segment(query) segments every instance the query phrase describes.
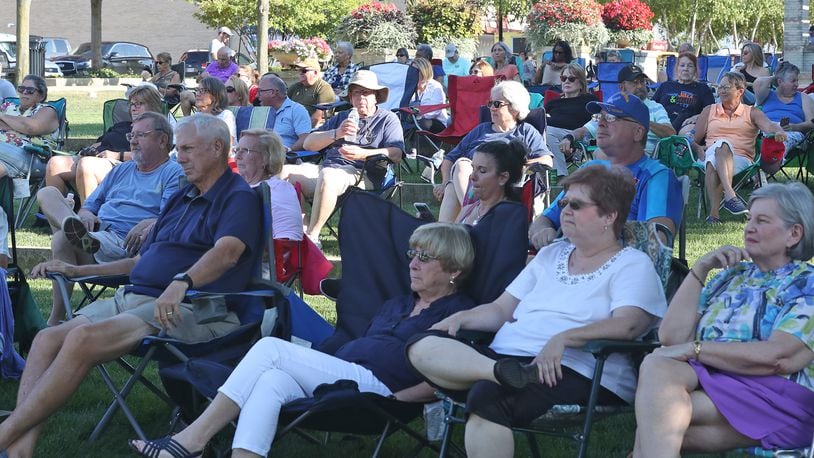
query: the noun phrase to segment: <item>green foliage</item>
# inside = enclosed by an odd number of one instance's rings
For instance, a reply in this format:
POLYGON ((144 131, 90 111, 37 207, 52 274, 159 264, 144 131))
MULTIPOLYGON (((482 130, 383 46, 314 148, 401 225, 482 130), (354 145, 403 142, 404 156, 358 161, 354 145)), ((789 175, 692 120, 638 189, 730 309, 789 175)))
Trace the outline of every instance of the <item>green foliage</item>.
POLYGON ((636 30, 608 30, 609 38, 609 43, 627 42, 632 47, 638 48, 647 44, 653 37, 652 30, 647 30, 640 29, 636 30))
POLYGON ((125 75, 120 74, 114 70, 109 68, 100 68, 102 69, 91 70, 89 74, 90 77, 99 78, 119 78, 125 75))
POLYGON ((343 18, 336 28, 335 36, 337 40, 343 40, 352 43, 355 48, 368 48, 372 50, 392 50, 401 47, 412 47, 416 40, 417 36, 412 19, 394 5, 372 1, 356 8, 343 18))
POLYGON ((478 48, 478 41, 474 38, 461 38, 457 37, 449 38, 440 37, 429 40, 427 43, 434 49, 444 49, 447 44, 451 43, 455 45, 458 49, 460 56, 475 56, 478 48))
POLYGON ((370 31, 367 40, 367 49, 373 51, 391 51, 403 47, 412 46, 415 42, 415 33, 405 29, 403 26, 393 22, 383 22, 374 26, 370 31))
POLYGON ((421 0, 408 6, 408 12, 415 23, 419 42, 428 43, 435 39, 443 39, 447 40, 454 37, 468 38, 480 34, 481 30, 480 20, 481 12, 479 5, 471 0, 421 0))
MULTIPOLYGON (((304 37, 315 36, 329 38, 333 31, 334 24, 338 23, 350 10, 360 4, 362 0, 310 0, 306 2, 295 0, 270 0, 269 11, 269 28, 280 31, 285 37, 296 36, 304 37)), ((257 23, 257 0, 186 0, 197 5, 200 11, 194 14, 201 22, 213 28, 219 27, 224 25, 234 29, 239 29, 245 25, 253 25, 257 23)))

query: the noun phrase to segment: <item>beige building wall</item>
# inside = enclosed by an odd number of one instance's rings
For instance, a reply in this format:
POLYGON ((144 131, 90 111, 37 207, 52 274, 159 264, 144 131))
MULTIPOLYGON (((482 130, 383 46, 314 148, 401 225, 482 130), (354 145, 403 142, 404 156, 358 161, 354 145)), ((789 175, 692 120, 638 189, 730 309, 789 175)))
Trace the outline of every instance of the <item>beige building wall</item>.
MULTIPOLYGON (((192 14, 198 10, 196 6, 186 0, 102 0, 102 41, 131 41, 147 45, 154 55, 163 51, 169 51, 175 61, 187 49, 207 49, 215 34, 214 30, 199 22, 192 14)), ((31 5, 30 34, 67 38, 75 49, 82 42, 90 42, 90 0, 32 0, 31 5)), ((0 32, 16 34, 16 0, 0 0, 0 32)))

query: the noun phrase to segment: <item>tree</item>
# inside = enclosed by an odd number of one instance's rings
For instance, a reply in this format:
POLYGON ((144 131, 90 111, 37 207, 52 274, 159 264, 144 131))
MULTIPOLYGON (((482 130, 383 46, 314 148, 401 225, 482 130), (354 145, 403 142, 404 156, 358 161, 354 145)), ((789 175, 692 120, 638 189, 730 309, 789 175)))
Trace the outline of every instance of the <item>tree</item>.
POLYGON ((102 15, 102 0, 91 0, 91 38, 92 60, 91 66, 95 71, 102 67, 101 45, 102 15))
POLYGON ((480 24, 481 12, 478 4, 471 0, 419 0, 408 5, 408 12, 412 17, 415 24, 419 42, 428 43, 434 39, 467 38, 480 34, 481 29, 480 24))
POLYGON ((258 0, 258 35, 257 58, 257 68, 264 72, 269 68, 268 55, 268 26, 269 0, 258 0))
POLYGON ((17 48, 16 71, 16 84, 21 86, 24 76, 28 73, 29 61, 29 30, 30 10, 31 0, 17 0, 17 26, 16 35, 18 44, 17 48))

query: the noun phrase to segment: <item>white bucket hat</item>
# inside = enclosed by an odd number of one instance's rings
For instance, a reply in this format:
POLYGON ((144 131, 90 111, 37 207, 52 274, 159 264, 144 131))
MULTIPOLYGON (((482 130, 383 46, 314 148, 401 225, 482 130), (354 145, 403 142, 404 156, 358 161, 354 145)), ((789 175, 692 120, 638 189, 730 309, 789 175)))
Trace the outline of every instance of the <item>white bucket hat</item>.
POLYGON ((379 104, 386 102, 389 95, 389 90, 387 87, 379 85, 377 75, 373 72, 369 70, 358 70, 352 77, 344 91, 340 95, 341 98, 349 101, 349 95, 351 86, 357 86, 371 90, 376 91, 376 99, 379 104))

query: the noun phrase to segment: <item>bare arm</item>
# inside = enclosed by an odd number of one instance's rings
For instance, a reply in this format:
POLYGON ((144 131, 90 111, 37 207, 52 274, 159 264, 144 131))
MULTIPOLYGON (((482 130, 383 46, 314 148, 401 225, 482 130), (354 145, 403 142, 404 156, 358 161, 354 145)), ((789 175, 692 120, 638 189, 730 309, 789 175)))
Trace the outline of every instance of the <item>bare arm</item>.
POLYGON ((506 322, 512 320, 513 313, 520 301, 507 292, 504 292, 493 302, 481 305, 472 309, 458 312, 435 324, 429 329, 446 331, 453 336, 461 329, 465 329, 492 332, 496 331, 506 322))
POLYGON ((129 275, 139 258, 139 256, 131 258, 126 258, 111 262, 98 264, 76 265, 69 264, 58 260, 52 260, 41 263, 33 267, 31 273, 31 278, 44 278, 47 273, 60 273, 68 277, 94 276, 109 275, 129 275))
POLYGON ((18 116, 6 114, 0 114, 0 121, 4 122, 11 130, 27 135, 43 135, 53 133, 59 126, 59 122, 56 111, 49 107, 40 110, 32 117, 18 116))
POLYGON ((408 402, 426 402, 435 399, 435 393, 437 390, 426 382, 406 388, 392 394, 397 400, 408 402))
POLYGON ((535 248, 539 249, 551 243, 557 236, 558 230, 555 228, 553 223, 546 216, 540 215, 534 219, 529 228, 529 240, 531 241, 535 248))
POLYGON ((801 123, 790 124, 784 128, 788 131, 797 131, 806 133, 813 129, 814 129, 814 99, 804 94, 802 96, 802 104, 804 115, 804 121, 801 123))
POLYGON ((650 122, 650 129, 657 137, 662 138, 677 134, 671 123, 660 123, 650 122))
POLYGON ((305 142, 305 140, 309 135, 309 133, 304 133, 300 135, 299 134, 297 141, 293 144, 290 146, 291 151, 300 151, 304 149, 303 146, 305 142))
POLYGON ((755 105, 762 105, 770 94, 772 86, 776 79, 772 76, 767 77, 761 77, 756 79, 753 84, 753 88, 755 95, 756 100, 755 105))
POLYGON ((751 117, 754 124, 765 133, 773 133, 777 141, 785 141, 786 137, 785 131, 783 129, 779 124, 768 119, 768 117, 761 110, 755 109, 751 109, 751 117))
POLYGON ((697 119, 695 131, 695 135, 691 144, 691 146, 695 152, 696 156, 699 160, 705 160, 705 149, 701 145, 706 143, 706 139, 710 106, 707 106, 702 110, 697 119))

